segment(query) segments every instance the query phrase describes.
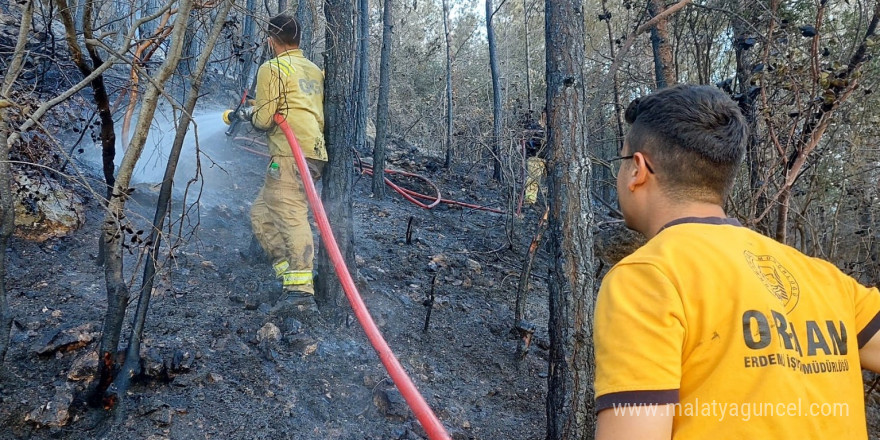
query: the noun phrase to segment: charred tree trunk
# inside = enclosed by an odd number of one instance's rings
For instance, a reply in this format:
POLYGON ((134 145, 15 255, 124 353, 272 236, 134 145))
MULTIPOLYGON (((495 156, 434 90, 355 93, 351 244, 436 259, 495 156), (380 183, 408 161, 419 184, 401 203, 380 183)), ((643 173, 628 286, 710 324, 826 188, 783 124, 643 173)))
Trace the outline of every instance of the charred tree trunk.
MULTIPOLYGON (((143 273, 142 286, 139 293, 138 302, 124 363, 114 380, 114 392, 117 397, 125 395, 131 378, 140 373, 140 352, 142 337, 154 282, 164 221, 170 207, 173 181, 185 138, 191 122, 191 117, 198 99, 204 73, 212 51, 223 29, 223 25, 234 0, 225 0, 214 19, 214 25, 194 67, 191 88, 187 92, 187 97, 170 151, 157 203, 150 235, 145 244, 148 254, 143 273)), ((192 26, 192 21, 187 27, 192 26)))
MULTIPOLYGON (((655 79, 658 89, 669 87, 676 83, 676 73, 672 70, 673 62, 672 50, 669 40, 667 25, 668 19, 664 17, 658 20, 655 25, 651 28, 651 37, 652 49, 654 57, 655 79)), ((660 14, 666 9, 662 0, 648 0, 648 9, 651 17, 655 17, 660 14)))
POLYGON ((500 68, 498 63, 496 43, 493 22, 494 11, 493 0, 486 0, 486 24, 493 95, 493 130, 490 144, 493 156, 493 179, 501 181, 502 172, 501 153, 500 148, 502 125, 502 106, 500 78, 500 68))
POLYGON ((11 96, 12 87, 22 69, 28 35, 31 27, 34 10, 34 0, 30 0, 24 5, 16 46, 0 88, 0 371, 9 346, 12 317, 8 304, 6 285, 6 252, 9 240, 15 228, 14 196, 12 190, 12 171, 9 158, 13 142, 9 142, 10 127, 8 123, 7 110, 13 104, 7 100, 11 96))
POLYGON ((593 391, 594 367, 592 348, 592 315, 594 306, 592 212, 590 201, 591 173, 590 153, 586 150, 584 77, 582 69, 585 53, 583 5, 579 0, 547 0, 545 15, 547 99, 548 120, 547 125, 549 155, 548 182, 550 215, 548 227, 549 241, 552 258, 549 285, 549 323, 550 349, 547 408, 547 440, 570 440, 588 438, 594 431, 593 391))
POLYGON ((296 19, 300 26, 301 34, 301 38, 300 47, 303 51, 305 57, 312 60, 313 50, 313 41, 314 27, 312 5, 310 0, 298 0, 297 7, 295 14, 296 19))
POLYGON ((523 36, 524 38, 525 60, 525 72, 526 76, 525 80, 526 84, 527 104, 527 110, 530 114, 532 110, 531 76, 530 73, 531 68, 530 57, 529 21, 529 9, 527 4, 527 0, 523 0, 523 8, 524 30, 523 36))
POLYGON ((453 100, 452 77, 452 63, 451 38, 449 24, 449 11, 448 0, 443 0, 442 4, 443 8, 443 25, 445 42, 446 60, 446 119, 445 146, 445 160, 444 167, 448 169, 452 165, 453 145, 452 141, 453 135, 453 100))
POLYGON ((384 0, 383 13, 383 33, 380 60, 380 73, 378 97, 377 103, 376 134, 373 153, 373 172, 372 189, 374 197, 380 200, 385 196, 384 170, 385 164, 385 150, 389 121, 388 101, 390 92, 391 54, 393 25, 392 12, 393 4, 392 0, 384 0))
MULTIPOLYGON (((112 382, 116 363, 115 355, 118 345, 122 324, 130 295, 129 289, 123 278, 123 249, 126 244, 127 220, 125 216, 125 203, 131 191, 129 187, 134 168, 143 150, 163 86, 176 69, 181 57, 185 42, 185 34, 188 22, 188 15, 192 7, 192 0, 181 0, 171 37, 171 46, 167 57, 159 71, 147 88, 134 134, 122 160, 116 182, 113 188, 102 227, 102 239, 106 246, 104 268, 108 297, 108 304, 99 351, 99 386, 94 397, 104 397, 104 393, 112 382)), ((114 407, 117 396, 113 393, 107 393, 107 400, 103 400, 103 406, 108 409, 114 407)))
MULTIPOLYGON (((324 63, 326 71, 324 104, 325 116, 325 135, 329 161, 324 173, 322 199, 341 251, 348 267, 354 267, 354 253, 351 194, 353 167, 351 148, 355 141, 355 104, 353 94, 354 84, 353 77, 355 56, 354 5, 352 0, 324 0, 324 11, 327 23, 326 42, 327 49, 324 53, 324 63)), ((345 302, 344 294, 326 250, 321 248, 317 261, 316 299, 325 310, 329 309, 336 318, 340 318, 342 313, 339 307, 345 302)))
MULTIPOLYGON (((244 14, 244 21, 242 33, 242 40, 244 47, 244 53, 242 57, 239 81, 239 90, 246 90, 251 84, 251 72, 255 64, 262 60, 254 60, 254 55, 258 52, 257 48, 261 45, 257 45, 256 38, 255 20, 254 15, 257 13, 256 0, 246 0, 246 10, 244 14)), ((256 91, 250 90, 251 94, 256 91)))
POLYGON ((356 118, 357 126, 355 144, 355 148, 365 151, 367 142, 366 135, 366 129, 369 106, 369 58, 369 0, 357 0, 358 13, 357 14, 358 33, 357 62, 357 70, 355 78, 356 89, 355 93, 357 98, 356 109, 356 118))
POLYGON ((14 211, 12 185, 11 166, 9 162, 10 146, 7 142, 9 130, 9 126, 7 122, 6 109, 9 104, 6 100, 0 98, 0 370, 2 370, 2 365, 9 346, 12 317, 7 301, 6 278, 6 252, 9 240, 14 229, 14 211))
MULTIPOLYGON (((102 166, 106 187, 106 194, 108 200, 111 195, 111 191, 115 181, 114 173, 115 169, 115 146, 116 138, 110 102, 103 76, 99 75, 92 82, 93 95, 98 111, 101 124, 100 136, 102 147, 102 166)), ((58 10, 65 28, 66 38, 73 62, 84 76, 89 76, 95 67, 104 63, 96 47, 87 42, 86 49, 91 60, 91 64, 85 59, 84 54, 77 40, 76 26, 66 0, 58 0, 59 6, 58 10)), ((82 25, 84 37, 87 41, 93 39, 91 26, 93 10, 93 2, 85 2, 83 21, 82 25)))

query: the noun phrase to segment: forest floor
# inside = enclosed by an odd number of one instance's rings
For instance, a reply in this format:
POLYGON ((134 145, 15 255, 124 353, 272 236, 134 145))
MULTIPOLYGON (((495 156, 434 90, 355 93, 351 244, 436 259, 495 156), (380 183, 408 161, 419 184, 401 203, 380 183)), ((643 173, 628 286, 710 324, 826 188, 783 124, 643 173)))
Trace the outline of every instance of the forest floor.
MULTIPOLYGON (((103 271, 96 263, 101 209, 97 199, 88 197, 86 225, 71 236, 39 244, 14 239, 8 254, 10 306, 15 318, 11 347, 0 375, 0 438, 290 439, 421 439, 426 435, 402 400, 346 304, 340 305, 349 316, 343 324, 327 318, 326 309, 317 319, 281 322, 268 313, 269 305, 259 301, 271 277, 269 265, 246 261, 238 254, 250 244, 249 209, 262 182, 266 160, 227 143, 221 131, 201 132, 205 191, 183 222, 184 239, 173 250, 174 259, 165 261, 153 293, 142 349, 145 369, 153 375, 130 388, 111 418, 85 404, 85 393, 94 374, 95 353, 107 301, 103 271)), ((514 298, 524 255, 540 217, 539 207, 524 208, 524 216, 513 221, 518 230, 510 248, 503 215, 442 205, 427 212, 391 193, 381 202, 370 197, 370 177, 356 175, 353 194, 358 283, 365 302, 396 355, 437 415, 455 439, 536 439, 544 437, 547 360, 547 256, 542 249, 535 264, 526 317, 537 325, 536 341, 522 361, 515 358, 517 338, 512 336, 514 298), (428 333, 423 331, 427 298, 436 276, 435 295, 428 333), (404 240, 411 216, 414 224, 411 245, 404 240)), ((392 168, 421 173, 433 179, 446 198, 503 208, 501 189, 487 179, 482 169, 441 170, 438 159, 420 155, 413 149, 394 145, 389 155, 392 168)), ((154 211, 158 188, 141 182, 128 203, 134 227, 143 228, 154 211)), ((133 272, 137 255, 127 257, 128 272, 136 288, 141 274, 133 272)), ((136 303, 133 295, 122 337, 127 340, 136 303)), ((173 216, 176 232, 182 207, 178 191, 173 216)))

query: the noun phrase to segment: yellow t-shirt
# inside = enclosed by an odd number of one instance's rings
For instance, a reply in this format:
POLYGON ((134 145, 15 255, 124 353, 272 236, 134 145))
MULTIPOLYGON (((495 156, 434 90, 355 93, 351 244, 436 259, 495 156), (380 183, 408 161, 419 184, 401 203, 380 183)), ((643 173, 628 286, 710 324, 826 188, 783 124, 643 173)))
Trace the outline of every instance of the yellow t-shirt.
POLYGON ((641 248, 617 264, 603 280, 595 310, 596 409, 624 412, 649 411, 673 415, 673 439, 867 439, 862 378, 858 351, 880 328, 880 291, 866 288, 827 262, 810 257, 744 227, 732 219, 687 219, 675 220, 641 248))
POLYGON ((280 129, 274 124, 273 117, 277 112, 285 116, 307 158, 326 161, 327 157, 323 134, 324 124, 323 101, 323 73, 316 65, 304 57, 302 50, 296 49, 284 52, 261 65, 257 74, 256 103, 252 120, 255 127, 268 131, 269 154, 273 156, 293 156, 289 145, 280 129))

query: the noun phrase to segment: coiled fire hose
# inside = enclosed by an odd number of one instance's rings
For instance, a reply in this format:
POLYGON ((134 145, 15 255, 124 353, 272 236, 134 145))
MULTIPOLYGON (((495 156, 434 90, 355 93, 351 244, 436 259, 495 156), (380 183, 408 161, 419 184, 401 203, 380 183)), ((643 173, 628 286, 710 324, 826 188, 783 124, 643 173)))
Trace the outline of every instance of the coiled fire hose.
POLYGON ((356 316, 370 342, 378 354, 383 364, 400 392, 431 440, 452 440, 447 431, 428 405, 391 350, 372 318, 356 287, 344 261, 335 239, 327 217, 311 178, 302 178, 310 175, 307 163, 293 132, 283 116, 276 113, 274 120, 284 134, 290 146, 306 191, 307 197, 322 237, 322 242, 329 253, 337 275, 356 316))

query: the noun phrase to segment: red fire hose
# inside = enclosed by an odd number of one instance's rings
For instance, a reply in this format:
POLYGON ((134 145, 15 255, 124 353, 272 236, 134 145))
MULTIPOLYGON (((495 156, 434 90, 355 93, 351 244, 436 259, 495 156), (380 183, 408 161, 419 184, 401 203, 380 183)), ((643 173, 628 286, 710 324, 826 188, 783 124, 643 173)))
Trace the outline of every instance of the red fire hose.
MULTIPOLYGON (((425 430, 431 440, 452 440, 444 427, 417 389, 387 344, 369 313, 344 262, 323 207, 311 178, 302 178, 310 206, 321 234, 322 240, 330 255, 336 272, 357 318, 396 386, 425 430)), ((282 130, 291 148, 301 177, 310 175, 307 163, 293 132, 282 115, 276 113, 274 120, 282 130)))
MULTIPOLYGON (((400 171, 385 169, 385 174, 395 175, 399 175, 416 178, 421 180, 431 187, 437 196, 430 196, 399 186, 387 178, 384 179, 385 183, 407 200, 424 209, 432 209, 440 203, 448 204, 476 210, 480 210, 500 214, 506 214, 501 210, 479 205, 462 202, 454 200, 444 199, 440 196, 439 190, 433 182, 422 175, 400 171), (426 205, 415 199, 431 201, 431 203, 426 205)), ((259 145, 266 146, 267 144, 259 140, 243 136, 237 136, 232 140, 242 142, 247 142, 259 145)), ((240 145, 239 148, 256 155, 264 157, 270 157, 270 155, 264 152, 240 145)), ((370 166, 359 162, 359 167, 362 168, 362 173, 367 175, 372 176, 374 169, 370 166)))

